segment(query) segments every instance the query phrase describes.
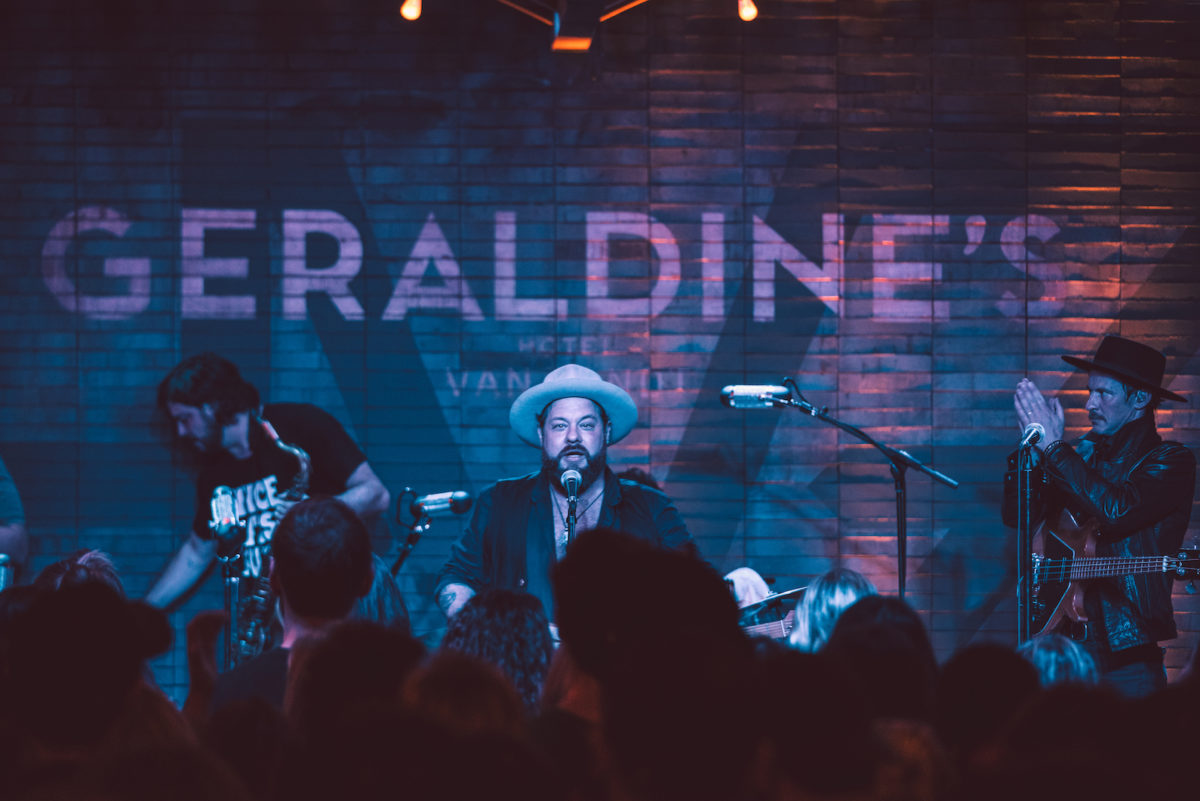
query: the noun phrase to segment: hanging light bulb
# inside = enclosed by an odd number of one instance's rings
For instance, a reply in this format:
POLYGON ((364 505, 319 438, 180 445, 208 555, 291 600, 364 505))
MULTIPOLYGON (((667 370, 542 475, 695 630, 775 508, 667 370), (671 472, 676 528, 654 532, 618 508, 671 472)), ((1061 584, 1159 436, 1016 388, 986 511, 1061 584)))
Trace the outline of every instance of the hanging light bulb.
POLYGON ((410 21, 415 21, 421 16, 422 6, 421 0, 404 0, 400 8, 400 13, 403 18, 410 21))
POLYGON ((738 0, 738 9, 739 17, 744 21, 748 22, 754 20, 758 14, 758 10, 753 0, 738 0))

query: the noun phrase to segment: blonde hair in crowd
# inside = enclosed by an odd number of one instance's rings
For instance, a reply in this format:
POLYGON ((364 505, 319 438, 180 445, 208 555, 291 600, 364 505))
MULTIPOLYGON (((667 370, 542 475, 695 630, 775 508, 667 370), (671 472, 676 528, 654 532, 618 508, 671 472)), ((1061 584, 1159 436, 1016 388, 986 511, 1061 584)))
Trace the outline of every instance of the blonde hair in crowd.
POLYGON ((825 573, 812 582, 797 605, 795 613, 796 624, 789 638, 789 645, 801 651, 814 652, 820 650, 828 639, 840 614, 847 608, 863 597, 878 594, 875 586, 862 574, 850 568, 838 567, 825 573))

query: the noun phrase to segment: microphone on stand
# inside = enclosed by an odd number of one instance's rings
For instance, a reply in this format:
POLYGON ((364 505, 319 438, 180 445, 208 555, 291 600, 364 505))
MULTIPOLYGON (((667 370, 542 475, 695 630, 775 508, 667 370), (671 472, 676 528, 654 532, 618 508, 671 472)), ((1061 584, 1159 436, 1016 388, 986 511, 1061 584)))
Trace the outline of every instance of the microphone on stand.
POLYGON ((1024 429, 1019 448, 1027 448, 1045 439, 1045 429, 1040 423, 1030 423, 1024 429))
POLYGON ((727 407, 737 409, 766 408, 774 408, 784 404, 779 403, 792 400, 792 395, 790 389, 784 386, 774 385, 727 385, 721 391, 721 402, 727 407))
POLYGON ((236 513, 234 493, 230 487, 222 485, 215 488, 211 497, 210 506, 212 517, 209 523, 210 530, 218 537, 227 536, 239 523, 236 513))
POLYGON ((473 500, 472 495, 466 491, 458 490, 424 495, 416 498, 410 506, 410 511, 414 517, 419 518, 423 516, 434 517, 442 517, 463 514, 471 508, 473 500))
POLYGON ((411 488, 406 487, 397 500, 396 507, 396 522, 408 527, 410 531, 401 549, 390 570, 392 576, 396 576, 407 558, 418 542, 422 534, 432 526, 432 518, 464 514, 471 508, 473 500, 471 493, 462 490, 428 494, 419 497, 411 488), (414 519, 411 524, 402 519, 403 499, 408 496, 414 497, 407 508, 414 519))
POLYGON ((563 471, 560 477, 560 482, 567 496, 567 512, 565 520, 566 526, 566 542, 574 541, 576 526, 577 493, 582 479, 580 472, 575 469, 568 469, 563 471))
POLYGON ((578 489, 582 479, 580 472, 574 469, 567 469, 561 474, 560 481, 570 503, 575 503, 577 498, 578 489))
POLYGON ((233 558, 240 553, 245 535, 242 524, 237 515, 234 491, 228 486, 222 485, 215 488, 211 497, 210 506, 212 517, 208 525, 217 544, 218 556, 224 559, 233 558))

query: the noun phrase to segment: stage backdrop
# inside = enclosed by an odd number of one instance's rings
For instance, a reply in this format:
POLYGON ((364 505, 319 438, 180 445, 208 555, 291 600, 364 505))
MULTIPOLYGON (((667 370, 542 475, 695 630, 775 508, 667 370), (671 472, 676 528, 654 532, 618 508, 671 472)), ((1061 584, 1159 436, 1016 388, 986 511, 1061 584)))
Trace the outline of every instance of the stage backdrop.
MULTIPOLYGON (((614 465, 646 468, 677 502, 706 558, 723 571, 748 564, 786 591, 841 563, 867 573, 885 592, 897 589, 893 478, 875 450, 798 411, 727 411, 717 400, 723 384, 796 382, 811 402, 962 482, 956 490, 908 473, 908 596, 928 625, 941 658, 974 639, 1015 640, 1015 536, 998 521, 1002 466, 1018 435, 1010 396, 1022 375, 1063 399, 1072 435, 1086 430, 1084 378, 1061 363, 1060 354, 1090 354, 1106 333, 1136 337, 1168 353, 1168 386, 1190 398, 1158 413, 1160 430, 1194 448, 1200 442, 1197 208, 1200 6, 1184 3, 834 0, 760 0, 758 20, 739 22, 733 0, 652 0, 598 25, 590 53, 552 54, 550 28, 494 0, 426 0, 422 18, 405 23, 394 2, 18 0, 0 10, 2 341, 3 421, 0 450, 24 496, 36 569, 80 547, 112 552, 133 596, 140 596, 184 538, 193 513, 192 476, 154 412, 154 386, 182 356, 213 349, 236 361, 268 400, 319 403, 348 427, 393 495, 479 488, 538 467, 538 455, 507 428, 508 407, 517 394, 563 362, 580 361, 631 391, 641 411, 637 429, 610 452, 614 465)), ((432 599, 434 578, 462 522, 437 520, 399 575, 418 633, 433 638, 443 621, 432 599)), ((176 699, 186 690, 182 627, 196 611, 221 605, 216 573, 171 617, 179 637, 155 670, 176 699)), ((1177 619, 1184 634, 1169 646, 1168 665, 1177 670, 1200 631, 1200 604, 1177 584, 1177 619)), ((376 549, 394 557, 405 530, 395 524, 376 549)))

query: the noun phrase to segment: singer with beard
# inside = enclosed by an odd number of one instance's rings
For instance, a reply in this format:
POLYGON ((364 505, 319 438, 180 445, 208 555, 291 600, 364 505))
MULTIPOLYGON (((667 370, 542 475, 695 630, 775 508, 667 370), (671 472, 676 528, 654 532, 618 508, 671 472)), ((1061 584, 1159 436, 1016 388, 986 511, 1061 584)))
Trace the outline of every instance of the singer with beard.
POLYGON ((541 600, 550 617, 554 618, 549 569, 563 557, 572 534, 600 527, 617 529, 665 547, 695 552, 693 541, 674 504, 663 493, 633 481, 618 478, 606 464, 607 447, 625 437, 637 423, 637 406, 627 392, 586 367, 572 363, 556 369, 517 398, 510 409, 510 425, 523 441, 541 449, 542 468, 535 473, 496 482, 480 494, 471 520, 439 575, 436 593, 440 608, 450 618, 480 589, 501 588, 528 592, 541 600))
MULTIPOLYGON (((1033 505, 1031 520, 1057 521, 1064 507, 1079 521, 1092 520, 1098 525, 1096 556, 1131 558, 1173 554, 1179 547, 1188 527, 1195 485, 1196 460, 1190 450, 1177 442, 1164 441, 1156 430, 1154 410, 1162 399, 1184 402, 1184 398, 1162 387, 1166 357, 1152 347, 1116 336, 1105 336, 1092 361, 1064 355, 1063 361, 1088 373, 1086 408, 1092 430, 1070 444, 1064 440, 1064 412, 1057 399, 1047 399, 1029 379, 1019 382, 1013 401, 1021 427, 1041 458, 1032 483, 1044 488, 1033 505)), ((1143 696, 1166 684, 1160 641, 1176 637, 1171 594, 1172 574, 1157 572, 1096 579, 1088 582, 1083 593, 1087 624, 1072 623, 1064 633, 1083 643, 1096 659, 1106 683, 1128 696, 1143 696)), ((1004 520, 1009 526, 1017 525, 1016 458, 1013 454, 1005 481, 1004 520)))

